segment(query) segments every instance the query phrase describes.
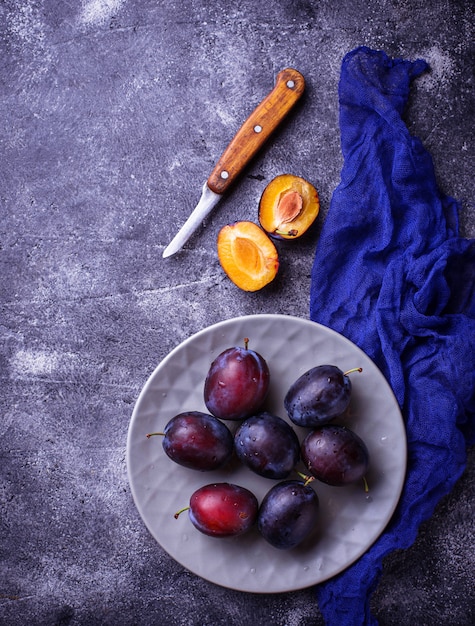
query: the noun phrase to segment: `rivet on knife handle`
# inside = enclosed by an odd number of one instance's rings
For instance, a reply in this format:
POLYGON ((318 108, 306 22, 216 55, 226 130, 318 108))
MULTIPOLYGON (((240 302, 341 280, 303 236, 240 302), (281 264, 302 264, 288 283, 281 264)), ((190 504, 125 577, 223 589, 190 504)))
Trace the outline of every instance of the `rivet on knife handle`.
POLYGON ((207 182, 209 188, 214 192, 220 194, 224 193, 253 157, 296 103, 304 92, 305 84, 304 78, 296 69, 288 68, 283 70, 277 75, 275 87, 271 92, 255 109, 241 127, 218 161, 207 182))

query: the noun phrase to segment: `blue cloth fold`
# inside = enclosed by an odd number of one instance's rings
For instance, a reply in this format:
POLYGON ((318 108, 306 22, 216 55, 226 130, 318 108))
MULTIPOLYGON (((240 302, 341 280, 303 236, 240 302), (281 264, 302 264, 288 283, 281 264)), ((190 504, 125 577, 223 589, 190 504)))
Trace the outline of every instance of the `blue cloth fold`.
POLYGON ((475 442, 475 241, 458 236, 458 202, 439 191, 431 157, 418 139, 410 135, 402 117, 413 80, 428 68, 426 62, 391 59, 383 52, 361 47, 344 56, 339 87, 341 144, 344 160, 340 183, 334 192, 313 262, 310 301, 310 319, 332 328, 352 340, 374 360, 388 380, 401 407, 408 439, 408 471, 401 498, 390 524, 367 552, 344 572, 317 587, 318 604, 328 626, 358 626, 378 623, 370 610, 370 598, 379 581, 384 557, 395 549, 407 548, 414 542, 421 522, 429 518, 440 499, 450 491, 465 469, 467 446, 475 442))

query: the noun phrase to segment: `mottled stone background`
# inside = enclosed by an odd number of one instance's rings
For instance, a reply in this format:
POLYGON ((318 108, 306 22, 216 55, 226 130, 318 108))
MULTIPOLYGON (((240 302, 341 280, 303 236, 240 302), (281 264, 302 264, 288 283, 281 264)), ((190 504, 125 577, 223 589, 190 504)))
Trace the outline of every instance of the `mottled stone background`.
MULTIPOLYGON (((337 88, 343 55, 361 44, 386 51, 390 56, 427 59, 432 70, 415 82, 406 115, 408 126, 433 155, 441 190, 462 200, 461 229, 464 236, 475 236, 474 179, 474 6, 472 0, 266 0, 208 0, 0 0, 0 294, 1 298, 0 529, 0 625, 5 626, 72 624, 215 626, 317 626, 323 624, 312 589, 281 595, 251 595, 224 589, 199 579, 174 562, 149 535, 133 503, 127 479, 125 455, 127 429, 138 393, 157 364, 171 349, 194 332, 223 319, 245 314, 277 312, 308 318, 310 271, 314 250, 342 164, 339 142, 337 88), (317 227, 296 245, 281 245, 281 271, 274 285, 256 294, 240 293, 221 272, 214 243, 220 226, 237 219, 256 220, 257 204, 264 187, 275 175, 289 171, 311 180, 321 193, 322 210, 317 227), (285 66, 296 66, 308 80, 303 102, 249 168, 234 189, 179 255, 163 261, 162 250, 198 200, 200 188, 225 146, 246 116, 273 86, 275 75, 285 66)), ((470 450, 467 471, 451 495, 443 500, 411 549, 389 556, 371 606, 381 625, 469 626, 475 614, 473 515, 475 487, 474 450, 470 450)))

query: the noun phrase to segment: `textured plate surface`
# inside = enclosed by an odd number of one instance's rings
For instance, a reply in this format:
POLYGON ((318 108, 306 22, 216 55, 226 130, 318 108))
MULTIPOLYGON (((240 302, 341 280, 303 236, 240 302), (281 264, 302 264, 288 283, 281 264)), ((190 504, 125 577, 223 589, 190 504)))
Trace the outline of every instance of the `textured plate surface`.
MULTIPOLYGON (((256 593, 278 593, 304 588, 323 581, 340 572, 361 556, 383 531, 397 505, 404 481, 406 466, 406 435, 400 411, 391 389, 379 369, 357 346, 330 329, 310 321, 283 315, 253 315, 223 321, 192 336, 169 353, 149 378, 136 403, 129 428, 127 446, 128 475, 134 500, 145 524, 158 543, 178 562, 195 574, 224 587, 256 593), (186 513, 175 519, 174 512, 187 505, 192 492, 204 484, 221 481, 236 483, 252 490, 260 501, 275 481, 259 477, 235 462, 223 470, 204 473, 186 469, 175 464, 164 453, 160 438, 145 438, 148 432, 161 430, 174 415, 186 410, 199 410, 207 412, 203 398, 204 379, 212 360, 225 349, 234 345, 242 345, 245 337, 250 339, 249 348, 259 352, 267 361, 271 374, 271 387, 266 408, 288 421, 283 404, 285 393, 293 381, 312 366, 326 363, 336 365, 344 370, 362 366, 364 372, 352 374, 353 392, 349 413, 335 422, 349 426, 363 438, 370 452, 371 466, 367 477, 370 488, 368 495, 361 484, 344 487, 329 487, 317 481, 312 483, 320 499, 321 521, 317 531, 302 545, 291 551, 280 551, 267 544, 255 529, 242 537, 221 539, 207 537, 193 527, 186 513)), ((300 439, 309 431, 295 427, 300 439)), ((228 422, 232 431, 237 426, 228 422)))

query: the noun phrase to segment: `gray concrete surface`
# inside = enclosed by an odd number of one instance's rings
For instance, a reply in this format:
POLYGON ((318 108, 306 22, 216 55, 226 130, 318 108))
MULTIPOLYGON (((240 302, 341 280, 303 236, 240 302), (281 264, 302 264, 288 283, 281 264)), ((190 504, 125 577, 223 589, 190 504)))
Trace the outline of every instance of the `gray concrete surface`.
MULTIPOLYGON (((3 0, 0 4, 0 261, 1 265, 0 624, 4 626, 42 625, 317 626, 323 623, 312 588, 289 594, 255 596, 221 588, 198 578, 175 563, 149 535, 133 503, 126 475, 126 435, 135 400, 151 372, 166 353, 194 332, 223 319, 246 314, 277 312, 308 318, 310 272, 315 246, 342 164, 339 142, 337 89, 341 59, 361 43, 407 59, 425 58, 433 69, 415 83, 406 116, 409 128, 433 155, 441 190, 462 200, 461 231, 475 237, 474 178, 474 4, 469 0, 292 1, 118 0, 3 0), (215 239, 221 225, 239 219, 255 220, 258 200, 268 180, 287 170, 307 178, 318 188, 323 206, 318 227, 297 245, 282 247, 282 271, 273 286, 253 295, 239 292, 223 274, 217 259, 215 239), (234 131, 271 87, 279 69, 294 65, 308 80, 303 103, 246 171, 235 188, 180 255, 163 261, 162 251, 197 200, 201 186, 234 131)), ((423 527, 413 548, 387 557, 381 582, 371 602, 381 625, 469 626, 475 614, 473 506, 475 490, 474 450, 469 451, 466 474, 423 527)))

